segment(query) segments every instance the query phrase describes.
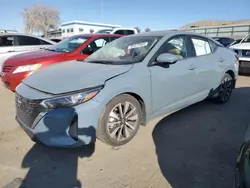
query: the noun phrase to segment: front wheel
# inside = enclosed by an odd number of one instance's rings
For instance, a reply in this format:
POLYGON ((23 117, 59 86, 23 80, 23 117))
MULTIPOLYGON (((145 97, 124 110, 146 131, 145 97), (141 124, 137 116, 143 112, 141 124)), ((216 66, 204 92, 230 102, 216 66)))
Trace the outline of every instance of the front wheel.
POLYGON ((139 102, 135 98, 130 95, 126 94, 122 94, 112 99, 106 106, 99 120, 99 124, 97 128, 97 132, 96 134, 98 139, 112 146, 118 146, 123 145, 129 142, 136 134, 138 130, 140 125, 141 113, 141 107, 139 102))
POLYGON ((223 104, 229 101, 230 98, 232 93, 233 87, 233 80, 232 76, 226 73, 224 76, 218 89, 218 93, 216 98, 214 98, 215 102, 222 104, 223 104))

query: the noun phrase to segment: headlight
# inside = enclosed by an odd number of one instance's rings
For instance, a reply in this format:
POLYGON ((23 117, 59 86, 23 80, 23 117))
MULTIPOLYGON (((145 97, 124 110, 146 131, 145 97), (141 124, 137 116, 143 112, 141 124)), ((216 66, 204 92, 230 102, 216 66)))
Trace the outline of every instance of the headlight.
POLYGON ((85 102, 93 98, 102 88, 103 87, 98 87, 98 88, 83 92, 74 94, 57 97, 55 98, 47 99, 41 102, 41 105, 46 108, 50 109, 67 107, 71 107, 85 102))
POLYGON ((31 65, 26 65, 17 67, 13 72, 13 74, 22 72, 33 71, 38 69, 43 65, 41 64, 35 64, 31 65))

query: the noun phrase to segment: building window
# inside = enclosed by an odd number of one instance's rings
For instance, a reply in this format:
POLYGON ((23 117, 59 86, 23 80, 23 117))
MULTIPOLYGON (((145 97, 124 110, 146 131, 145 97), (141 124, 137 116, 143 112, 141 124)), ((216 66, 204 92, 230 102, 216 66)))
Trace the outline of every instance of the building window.
POLYGON ((71 27, 70 32, 74 32, 73 27, 72 29, 71 27))
POLYGON ((79 32, 83 32, 85 30, 83 28, 79 28, 79 32))
POLYGON ((67 29, 67 33, 71 32, 70 31, 70 29, 67 29))
POLYGON ((90 33, 94 33, 94 29, 90 29, 90 33))
POLYGON ((65 33, 65 29, 64 30, 63 28, 62 33, 65 33))

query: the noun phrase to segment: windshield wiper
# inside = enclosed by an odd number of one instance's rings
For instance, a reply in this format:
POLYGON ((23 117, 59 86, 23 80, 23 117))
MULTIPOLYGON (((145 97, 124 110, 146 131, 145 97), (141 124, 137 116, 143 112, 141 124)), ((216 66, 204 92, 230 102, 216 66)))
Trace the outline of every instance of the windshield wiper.
POLYGON ((56 51, 53 49, 47 48, 43 47, 45 48, 39 48, 42 49, 49 51, 56 51))
POLYGON ((98 61, 85 61, 89 63, 103 64, 116 64, 114 62, 108 61, 96 60, 98 61))

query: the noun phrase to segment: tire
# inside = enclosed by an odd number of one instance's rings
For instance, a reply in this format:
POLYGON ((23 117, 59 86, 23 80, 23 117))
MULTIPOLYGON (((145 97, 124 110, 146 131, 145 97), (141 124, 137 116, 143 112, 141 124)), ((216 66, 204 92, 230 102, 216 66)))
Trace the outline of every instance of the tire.
POLYGON ((140 103, 136 99, 130 95, 126 94, 122 94, 113 98, 106 106, 103 111, 99 119, 96 135, 98 139, 107 144, 113 146, 120 146, 125 144, 129 142, 135 136, 138 131, 140 125, 140 121, 142 116, 142 112, 140 103), (121 108, 122 115, 119 113, 121 108))
POLYGON ((226 103, 230 100, 233 88, 233 80, 232 76, 227 73, 226 73, 222 79, 221 82, 220 86, 218 87, 218 91, 217 95, 214 99, 215 102, 220 104, 224 104, 226 103))

